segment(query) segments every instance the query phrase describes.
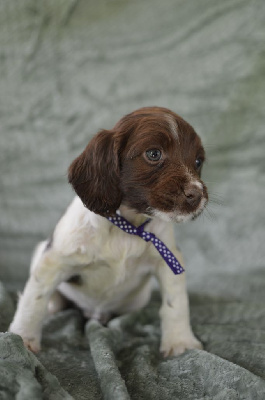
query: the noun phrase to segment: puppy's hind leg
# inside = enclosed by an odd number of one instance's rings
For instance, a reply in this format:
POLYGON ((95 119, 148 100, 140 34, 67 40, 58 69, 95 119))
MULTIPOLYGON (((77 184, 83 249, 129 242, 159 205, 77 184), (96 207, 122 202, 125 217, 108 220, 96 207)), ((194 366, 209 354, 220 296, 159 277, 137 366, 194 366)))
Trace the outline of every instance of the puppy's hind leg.
POLYGON ((58 290, 55 290, 53 294, 51 296, 48 305, 48 313, 51 315, 56 313, 66 308, 69 302, 58 290))
POLYGON ((117 309, 118 313, 122 314, 130 312, 141 309, 142 308, 149 302, 151 295, 152 292, 156 286, 156 283, 154 279, 151 275, 147 275, 146 277, 142 278, 142 282, 135 289, 128 293, 128 296, 124 299, 123 300, 122 299, 121 306, 117 309))

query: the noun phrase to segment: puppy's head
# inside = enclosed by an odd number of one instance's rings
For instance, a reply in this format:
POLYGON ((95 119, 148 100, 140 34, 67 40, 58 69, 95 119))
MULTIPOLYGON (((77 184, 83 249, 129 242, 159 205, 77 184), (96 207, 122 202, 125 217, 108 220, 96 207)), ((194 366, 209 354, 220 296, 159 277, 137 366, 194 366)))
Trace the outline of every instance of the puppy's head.
POLYGON ((205 157, 205 153, 199 137, 191 126, 179 116, 168 109, 156 107, 142 108, 124 117, 109 131, 101 131, 92 139, 81 155, 74 160, 69 169, 69 181, 84 204, 90 210, 103 216, 109 216, 115 213, 121 203, 133 209, 138 213, 159 217, 164 220, 178 222, 193 219, 201 213, 208 200, 207 188, 201 179, 201 170, 205 157))

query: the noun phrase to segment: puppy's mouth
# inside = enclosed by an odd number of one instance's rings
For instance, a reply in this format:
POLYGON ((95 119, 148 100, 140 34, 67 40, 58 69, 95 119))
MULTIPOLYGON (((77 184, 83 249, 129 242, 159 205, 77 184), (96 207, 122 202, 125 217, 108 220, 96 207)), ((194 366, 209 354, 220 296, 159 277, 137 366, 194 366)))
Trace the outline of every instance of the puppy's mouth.
POLYGON ((176 223, 192 221, 196 219, 203 211, 206 206, 208 201, 207 198, 203 197, 200 202, 196 209, 189 212, 186 212, 176 209, 172 211, 167 211, 159 210, 155 208, 148 207, 147 213, 146 214, 152 217, 156 217, 159 218, 164 221, 169 222, 174 222, 176 223))
POLYGON ((201 202, 198 207, 195 211, 191 213, 192 217, 191 215, 191 220, 195 220, 200 214, 201 216, 201 214, 206 206, 208 201, 206 198, 202 198, 201 202))

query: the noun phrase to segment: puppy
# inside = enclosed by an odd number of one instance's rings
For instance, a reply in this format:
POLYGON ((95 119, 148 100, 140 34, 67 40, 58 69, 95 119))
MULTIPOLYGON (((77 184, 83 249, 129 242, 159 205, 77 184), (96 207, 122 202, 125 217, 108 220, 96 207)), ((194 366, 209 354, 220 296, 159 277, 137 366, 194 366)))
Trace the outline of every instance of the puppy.
POLYGON ((192 127, 179 116, 168 109, 156 107, 140 109, 124 117, 110 130, 100 131, 90 142, 80 156, 75 159, 69 169, 69 180, 77 195, 55 228, 52 240, 42 242, 38 245, 32 260, 29 279, 20 298, 10 331, 21 335, 26 346, 35 353, 40 350, 42 324, 48 310, 55 312, 64 307, 64 298, 70 299, 81 309, 86 317, 106 321, 112 313, 121 314, 136 310, 146 305, 150 297, 154 275, 160 284, 162 299, 160 311, 161 325, 161 351, 166 356, 179 354, 190 348, 201 348, 201 344, 193 335, 189 320, 189 311, 184 272, 174 274, 153 243, 121 229, 110 218, 118 215, 136 228, 141 224, 146 235, 158 238, 166 249, 183 267, 183 259, 175 244, 172 223, 193 220, 202 212, 208 200, 207 188, 200 178, 205 155, 200 139, 192 127))

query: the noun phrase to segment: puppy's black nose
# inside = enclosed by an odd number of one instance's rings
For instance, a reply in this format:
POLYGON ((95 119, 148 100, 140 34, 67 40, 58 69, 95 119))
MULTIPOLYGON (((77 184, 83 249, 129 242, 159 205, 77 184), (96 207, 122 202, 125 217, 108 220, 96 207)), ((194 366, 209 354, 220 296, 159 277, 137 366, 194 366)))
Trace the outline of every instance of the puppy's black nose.
POLYGON ((198 206, 201 201, 203 193, 201 189, 199 187, 195 186, 190 186, 190 187, 185 189, 184 192, 186 199, 186 200, 190 206, 194 207, 198 206))

